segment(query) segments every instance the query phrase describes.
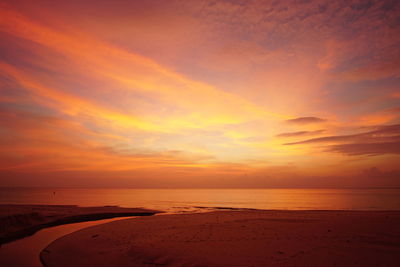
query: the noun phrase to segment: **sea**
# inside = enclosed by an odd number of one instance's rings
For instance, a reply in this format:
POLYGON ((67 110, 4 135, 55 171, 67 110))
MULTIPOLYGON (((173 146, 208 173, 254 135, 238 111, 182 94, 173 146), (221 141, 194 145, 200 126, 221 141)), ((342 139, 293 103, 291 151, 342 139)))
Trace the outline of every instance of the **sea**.
POLYGON ((90 188, 0 188, 0 204, 29 204, 95 206, 106 206, 139 207, 160 210, 173 213, 206 211, 210 209, 256 209, 279 210, 400 210, 400 188, 359 188, 355 189, 333 188, 326 189, 316 188, 308 189, 300 188, 246 189, 132 189, 120 188, 116 189, 90 188))

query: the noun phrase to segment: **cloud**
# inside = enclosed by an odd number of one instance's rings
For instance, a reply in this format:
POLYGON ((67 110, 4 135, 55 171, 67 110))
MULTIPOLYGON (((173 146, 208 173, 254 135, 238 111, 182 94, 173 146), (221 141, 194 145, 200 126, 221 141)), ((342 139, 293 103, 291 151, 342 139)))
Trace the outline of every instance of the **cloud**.
POLYGON ((0 113, 1 126, 0 137, 0 172, 6 170, 13 170, 19 172, 39 172, 64 171, 101 171, 116 171, 155 168, 175 167, 182 168, 204 167, 203 161, 211 159, 206 155, 197 153, 188 153, 181 151, 160 150, 156 151, 148 149, 144 151, 128 146, 130 140, 123 137, 106 132, 98 133, 69 118, 62 118, 25 111, 19 111, 1 108, 0 113))
POLYGON ((350 155, 371 155, 394 154, 400 154, 400 136, 398 136, 395 141, 391 142, 364 143, 346 144, 336 145, 332 146, 327 150, 334 152, 350 155))
POLYGON ((287 120, 285 121, 292 124, 297 124, 301 125, 306 124, 321 123, 325 121, 326 120, 316 117, 298 117, 298 118, 287 120))
POLYGON ((345 135, 329 136, 309 139, 297 142, 287 143, 283 145, 317 144, 326 144, 326 151, 335 152, 350 155, 368 155, 391 154, 400 154, 400 124, 396 124, 394 125, 389 125, 379 126, 375 129, 371 131, 352 135, 345 135))
POLYGON ((376 126, 374 130, 368 132, 350 135, 345 135, 329 136, 317 138, 314 138, 302 141, 284 144, 287 145, 307 144, 314 143, 318 143, 341 142, 346 142, 365 140, 369 141, 373 141, 378 139, 382 139, 396 137, 400 135, 400 124, 393 125, 376 126))
MULTIPOLYGON (((19 38, 27 42, 33 42, 65 58, 72 68, 76 69, 80 72, 78 77, 83 77, 85 83, 100 79, 106 82, 108 87, 115 88, 115 96, 131 94, 136 97, 130 99, 148 99, 148 102, 170 107, 175 111, 168 114, 180 114, 179 117, 165 118, 155 121, 153 125, 171 122, 170 126, 165 124, 163 128, 197 128, 210 125, 238 123, 259 118, 265 116, 282 117, 278 114, 270 113, 263 107, 255 104, 236 94, 230 93, 205 83, 190 79, 179 73, 173 71, 149 58, 133 53, 111 44, 103 42, 90 34, 82 32, 77 29, 72 33, 54 28, 48 25, 41 24, 11 9, 0 8, 3 18, 0 23, 4 32, 19 38), (237 106, 242 108, 238 111, 237 106), (206 101, 208 105, 203 105, 206 101), (199 108, 203 112, 198 112, 199 108)), ((72 86, 67 87, 65 83, 60 85, 57 80, 52 80, 46 77, 48 83, 59 87, 55 91, 66 91, 73 94, 75 98, 80 98, 81 92, 74 91, 72 86)), ((21 72, 19 68, 13 69, 4 62, 1 67, 12 76, 18 80, 15 73, 21 72)), ((30 77, 30 81, 44 80, 44 73, 36 73, 30 77)), ((48 66, 52 72, 63 72, 57 65, 48 66)), ((45 61, 49 60, 45 53, 39 55, 45 61)), ((108 105, 114 104, 120 107, 120 104, 109 101, 108 105)), ((155 108, 150 112, 154 112, 155 108)))
POLYGON ((360 175, 362 177, 366 177, 379 180, 386 178, 391 178, 391 179, 399 181, 400 173, 400 171, 393 170, 391 171, 383 171, 379 168, 374 166, 363 170, 360 175))
POLYGON ((314 131, 300 131, 294 132, 282 133, 275 136, 280 137, 295 137, 302 136, 315 135, 320 134, 326 131, 324 130, 316 130, 314 131))
POLYGON ((360 121, 364 124, 371 125, 379 125, 398 122, 400 118, 400 107, 398 106, 396 107, 392 107, 378 111, 376 111, 370 114, 366 114, 360 117, 359 120, 360 121))
MULTIPOLYGON (((269 164, 286 166, 290 161, 299 165, 299 172, 316 175, 339 173, 336 167, 344 161, 363 162, 358 165, 346 165, 349 169, 388 165, 396 167, 398 134, 381 127, 359 129, 355 126, 400 124, 398 110, 390 108, 399 107, 399 29, 398 25, 399 1, 318 0, 302 1, 293 0, 281 1, 180 1, 137 1, 115 0, 112 6, 101 0, 95 6, 89 1, 12 0, 4 0, 0 7, 0 105, 9 111, 0 110, 0 168, 29 173, 49 171, 72 171, 93 172, 82 175, 96 179, 95 171, 131 172, 125 177, 164 177, 164 170, 169 169, 170 177, 209 177, 210 182, 217 180, 215 173, 237 174, 269 164), (315 146, 334 153, 314 153, 315 146), (362 155, 386 154, 391 156, 367 158, 362 155)), ((282 179, 284 174, 267 169, 264 174, 282 179)), ((287 186, 303 183, 294 179, 287 186)))

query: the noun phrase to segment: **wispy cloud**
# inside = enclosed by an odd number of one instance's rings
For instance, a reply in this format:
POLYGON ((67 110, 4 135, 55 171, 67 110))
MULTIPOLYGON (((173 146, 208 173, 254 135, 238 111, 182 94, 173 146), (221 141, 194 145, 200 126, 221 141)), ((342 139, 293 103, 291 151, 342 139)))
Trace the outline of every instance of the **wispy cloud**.
POLYGON ((381 126, 374 130, 362 133, 349 135, 327 136, 326 137, 314 138, 296 142, 287 143, 284 145, 318 144, 326 145, 326 150, 328 151, 341 153, 349 155, 367 155, 390 154, 400 154, 400 123, 395 125, 381 126))
POLYGON ((298 118, 286 120, 286 122, 293 124, 300 124, 298 125, 309 124, 320 123, 325 122, 325 120, 317 117, 298 117, 298 118))
POLYGON ((280 137, 299 137, 303 136, 316 135, 321 134, 325 132, 325 130, 317 130, 313 131, 299 131, 295 132, 281 133, 275 136, 280 137))

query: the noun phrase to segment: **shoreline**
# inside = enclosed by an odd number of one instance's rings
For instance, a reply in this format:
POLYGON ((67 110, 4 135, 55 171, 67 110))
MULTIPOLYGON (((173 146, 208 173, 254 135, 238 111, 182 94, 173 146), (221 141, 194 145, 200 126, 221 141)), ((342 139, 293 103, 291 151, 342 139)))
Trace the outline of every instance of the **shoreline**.
POLYGON ((0 207, 0 246, 16 240, 30 236, 42 229, 67 224, 113 218, 118 217, 145 216, 151 216, 162 211, 158 211, 139 208, 123 208, 116 206, 90 207, 81 207, 73 205, 30 205, 8 204, 2 204, 0 207))
POLYGON ((41 261, 46 267, 61 266, 130 266, 277 266, 396 266, 400 260, 400 211, 390 211, 280 210, 227 210, 202 213, 168 215, 136 218, 112 222, 79 230, 55 240, 39 254, 41 261))

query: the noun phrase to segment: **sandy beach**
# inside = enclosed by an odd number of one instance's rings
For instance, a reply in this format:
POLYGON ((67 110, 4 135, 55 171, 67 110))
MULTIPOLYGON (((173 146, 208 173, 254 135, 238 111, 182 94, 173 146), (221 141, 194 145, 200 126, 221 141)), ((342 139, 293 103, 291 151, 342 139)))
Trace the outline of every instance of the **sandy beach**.
POLYGON ((31 235, 41 229, 48 227, 71 223, 80 222, 103 219, 116 217, 133 216, 142 216, 153 215, 159 211, 149 210, 138 208, 123 208, 115 206, 93 207, 82 207, 71 205, 0 205, 0 245, 11 241, 31 235))
POLYGON ((59 266, 184 266, 398 266, 400 262, 400 211, 274 211, 221 211, 197 214, 165 215, 137 218, 117 221, 84 229, 56 240, 40 253, 41 260, 46 267, 59 266))

